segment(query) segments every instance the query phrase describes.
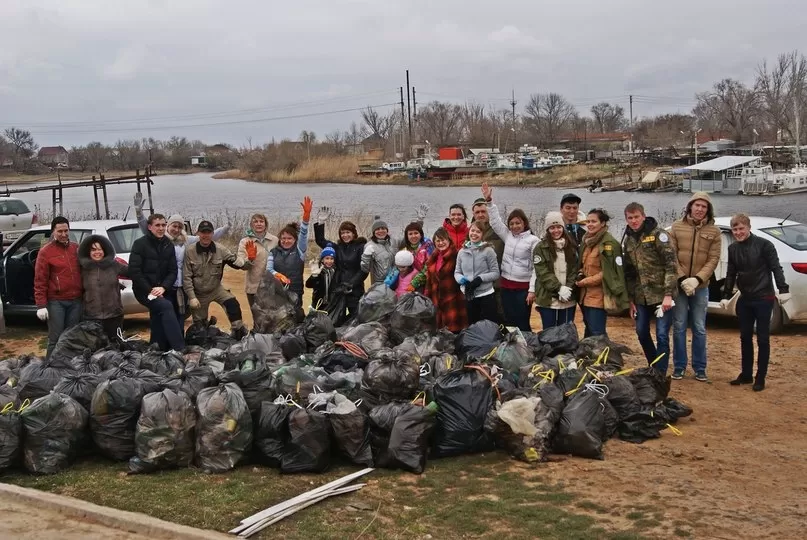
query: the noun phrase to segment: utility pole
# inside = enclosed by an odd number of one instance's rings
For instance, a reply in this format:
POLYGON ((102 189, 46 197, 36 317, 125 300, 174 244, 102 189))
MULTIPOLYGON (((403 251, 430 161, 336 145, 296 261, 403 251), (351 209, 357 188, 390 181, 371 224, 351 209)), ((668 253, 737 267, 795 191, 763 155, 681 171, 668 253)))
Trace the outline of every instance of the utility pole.
POLYGON ((514 142, 517 149, 518 147, 516 131, 516 114, 515 109, 517 102, 515 99, 514 90, 512 88, 512 92, 510 104, 512 109, 512 121, 513 123, 512 130, 514 134, 514 142))
POLYGON ((407 97, 408 124, 408 129, 409 143, 411 146, 412 138, 412 118, 411 111, 410 90, 410 86, 409 71, 407 68, 406 73, 407 97))
POLYGON ((413 115, 415 126, 416 128, 417 120, 417 108, 416 93, 416 89, 413 85, 412 90, 412 105, 413 115))
POLYGON ((800 136, 800 110, 797 96, 794 96, 793 100, 794 104, 795 136, 795 164, 798 165, 801 163, 800 136))
POLYGON ((404 152, 405 143, 404 136, 404 129, 405 121, 404 108, 403 91, 403 87, 400 87, 400 95, 401 117, 401 146, 402 154, 406 155, 406 152, 404 152))
POLYGON ((629 150, 632 154, 633 151, 632 143, 633 141, 633 95, 629 95, 629 127, 630 133, 629 150))

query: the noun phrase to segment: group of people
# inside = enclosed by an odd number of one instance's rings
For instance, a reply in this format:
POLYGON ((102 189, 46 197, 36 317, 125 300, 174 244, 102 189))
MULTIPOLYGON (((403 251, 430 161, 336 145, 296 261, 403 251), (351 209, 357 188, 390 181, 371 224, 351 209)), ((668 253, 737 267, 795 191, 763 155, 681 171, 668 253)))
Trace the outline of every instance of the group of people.
MULTIPOLYGON (((547 213, 540 236, 533 233, 526 213, 517 207, 503 220, 489 185, 482 185, 482 196, 473 202, 471 222, 463 204, 454 204, 430 240, 424 233, 423 222, 429 207, 421 204, 400 240, 392 239, 387 222, 376 216, 368 239, 360 236, 354 222, 342 221, 337 228, 337 239, 327 239, 324 228, 332 213, 326 206, 320 209, 313 227, 315 243, 322 249, 304 281, 306 255, 313 202, 305 197, 299 222, 286 225, 276 236, 268 232, 267 216, 255 213, 235 253, 215 241, 229 231, 227 226, 217 229, 207 219, 200 222, 194 235, 186 235, 183 216, 143 215, 142 195, 135 195, 135 208, 144 236, 133 243, 128 266, 117 259, 110 241, 94 234, 77 245, 69 240, 69 221, 61 216, 53 219, 51 242, 40 251, 36 264, 35 293, 39 317, 49 323, 48 356, 62 331, 83 318, 100 322, 113 339, 124 317, 117 276, 131 278, 136 299, 150 310, 151 339, 165 350, 184 348, 183 325, 188 308, 195 322, 207 320, 211 302, 222 304, 236 338, 247 334, 238 300, 221 284, 225 264, 245 271, 245 292, 251 309, 262 277, 268 270, 294 293, 301 307, 305 287, 312 289, 313 308, 339 311, 337 319, 346 323, 355 315, 367 281, 393 289, 398 297, 417 290, 431 299, 436 309, 437 326, 457 333, 483 318, 528 332, 532 307, 538 311, 543 329, 574 321, 577 305, 581 308, 586 337, 606 334, 608 315, 628 311, 635 320, 637 336, 648 362, 664 374, 669 370, 670 330, 673 326, 673 379, 683 379, 688 365, 687 330, 692 329, 692 368, 697 381, 708 381, 705 324, 710 284, 721 254, 721 233, 714 223, 714 208, 707 193, 693 193, 682 218, 666 231, 635 201, 623 209, 627 226, 620 242, 609 232, 610 215, 602 207, 580 214, 581 197, 571 193, 562 196, 559 210, 547 213), (655 319, 655 342, 650 332, 650 320, 655 319)), ((742 372, 731 384, 753 384, 755 391, 764 389, 770 352, 769 335, 770 317, 775 303, 789 301, 789 290, 772 243, 751 233, 749 217, 739 213, 730 221, 735 241, 729 248, 729 264, 722 297, 731 299, 736 284, 742 295, 736 307, 741 326, 742 372), (753 336, 755 327, 759 349, 756 376, 753 372, 753 336)))

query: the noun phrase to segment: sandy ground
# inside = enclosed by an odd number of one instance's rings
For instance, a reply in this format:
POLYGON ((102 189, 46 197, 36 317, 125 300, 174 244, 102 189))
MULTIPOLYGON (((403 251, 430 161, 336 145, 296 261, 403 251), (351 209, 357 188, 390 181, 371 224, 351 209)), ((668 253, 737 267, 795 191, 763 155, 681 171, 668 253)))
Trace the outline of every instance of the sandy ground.
MULTIPOLYGON (((566 488, 604 507, 634 507, 659 520, 659 528, 647 532, 667 537, 660 526, 673 526, 701 538, 803 538, 807 514, 807 378, 802 374, 807 364, 803 355, 807 345, 807 326, 793 326, 772 339, 772 356, 766 391, 755 394, 749 386, 733 387, 727 383, 739 373, 739 335, 735 320, 712 317, 708 323, 708 355, 710 383, 696 382, 689 371, 685 380, 673 382, 671 395, 695 408, 692 416, 679 422, 680 437, 666 430, 661 438, 636 445, 615 440, 607 443, 603 462, 555 456, 552 463, 536 468, 513 461, 513 470, 565 484, 566 488)), ((631 319, 611 318, 608 324, 610 337, 639 351, 631 319)), ((234 292, 244 308, 246 324, 251 325, 243 288, 243 276, 228 268, 224 284, 234 292)), ((37 351, 36 340, 8 344, 16 353, 37 351)), ((145 322, 128 320, 128 331, 148 332, 145 322)), ((226 315, 217 305, 211 311, 221 322, 220 327, 226 328, 226 315)), ((596 518, 606 523, 625 518, 598 513, 596 518)), ((643 365, 644 359, 634 354, 627 360, 630 365, 643 365)), ((535 315, 532 328, 541 328, 535 315)))

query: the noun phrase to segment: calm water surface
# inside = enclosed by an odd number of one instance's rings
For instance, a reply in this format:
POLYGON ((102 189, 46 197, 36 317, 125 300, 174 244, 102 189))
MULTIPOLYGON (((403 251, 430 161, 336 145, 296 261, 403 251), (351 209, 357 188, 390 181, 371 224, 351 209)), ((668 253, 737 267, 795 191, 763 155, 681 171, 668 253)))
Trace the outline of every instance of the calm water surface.
MULTIPOLYGON (((154 210, 165 214, 179 213, 195 222, 204 217, 220 223, 226 219, 225 214, 244 216, 260 211, 274 217, 292 220, 298 217, 302 198, 308 194, 314 201, 315 209, 323 205, 332 206, 336 218, 364 215, 368 221, 375 215, 380 215, 387 221, 393 234, 401 231, 406 224, 414 219, 415 207, 423 201, 431 207, 426 222, 427 235, 440 225, 451 204, 458 202, 465 204, 469 214, 472 201, 481 196, 479 187, 458 187, 442 188, 411 186, 375 186, 336 184, 266 184, 235 180, 215 180, 209 172, 196 174, 155 177, 153 189, 154 210)), ((624 226, 622 210, 627 203, 636 201, 644 205, 648 215, 657 217, 662 223, 668 223, 681 213, 689 198, 689 193, 636 193, 614 192, 591 194, 584 189, 495 187, 494 199, 500 209, 521 207, 534 220, 541 222, 547 211, 557 210, 562 194, 573 191, 583 198, 582 210, 600 207, 607 209, 613 218, 611 229, 621 231, 624 226)), ((773 197, 748 197, 713 194, 713 200, 718 216, 741 212, 754 215, 782 217, 792 214, 791 219, 807 223, 807 193, 773 197)), ((64 207, 67 215, 83 215, 94 210, 93 191, 89 188, 66 189, 64 207)), ((121 218, 130 206, 136 189, 134 185, 108 186, 110 212, 121 218)), ((51 206, 51 191, 18 195, 31 206, 37 205, 49 213, 51 206)))

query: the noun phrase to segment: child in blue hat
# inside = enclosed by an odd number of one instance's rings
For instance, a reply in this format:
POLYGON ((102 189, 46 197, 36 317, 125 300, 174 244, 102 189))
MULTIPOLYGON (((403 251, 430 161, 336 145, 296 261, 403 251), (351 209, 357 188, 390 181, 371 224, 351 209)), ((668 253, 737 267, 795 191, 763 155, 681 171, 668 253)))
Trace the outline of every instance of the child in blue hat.
POLYGON ((335 267, 336 253, 334 247, 330 243, 320 252, 319 262, 312 262, 310 266, 310 275, 305 283, 305 287, 313 289, 312 305, 315 309, 326 310, 334 287, 335 267))

